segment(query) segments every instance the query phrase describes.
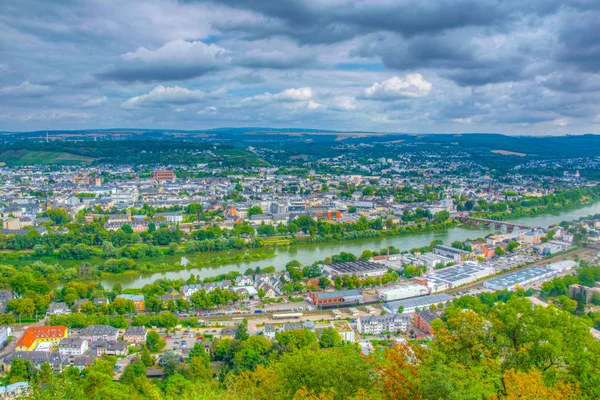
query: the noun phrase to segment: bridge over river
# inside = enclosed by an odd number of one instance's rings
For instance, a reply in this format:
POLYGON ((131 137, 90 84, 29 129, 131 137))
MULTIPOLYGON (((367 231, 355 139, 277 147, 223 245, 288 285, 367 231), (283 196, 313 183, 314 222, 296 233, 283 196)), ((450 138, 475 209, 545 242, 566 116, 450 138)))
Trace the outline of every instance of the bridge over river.
POLYGON ((502 230, 504 229, 509 230, 513 230, 517 228, 521 230, 529 230, 535 228, 530 226, 518 223, 514 223, 503 221, 499 221, 488 219, 469 217, 471 216, 463 216, 458 218, 461 222, 477 226, 480 225, 488 226, 493 229, 502 230))

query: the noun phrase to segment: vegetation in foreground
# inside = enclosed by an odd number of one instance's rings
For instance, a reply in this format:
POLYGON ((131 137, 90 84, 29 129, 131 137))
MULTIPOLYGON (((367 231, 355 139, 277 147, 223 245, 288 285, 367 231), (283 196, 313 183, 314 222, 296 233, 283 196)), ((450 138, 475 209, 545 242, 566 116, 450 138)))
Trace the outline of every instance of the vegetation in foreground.
POLYGON ((145 348, 134 363, 127 367, 118 381, 113 381, 113 369, 116 359, 109 357, 97 360, 93 366, 83 372, 69 367, 57 376, 44 366, 39 373, 25 365, 14 365, 9 376, 10 381, 31 380, 34 390, 29 399, 266 399, 270 400, 297 399, 592 399, 600 398, 600 343, 591 336, 586 320, 553 306, 546 307, 534 306, 522 293, 500 292, 496 295, 463 298, 443 312, 440 319, 433 321, 436 339, 424 345, 412 343, 378 347, 366 357, 356 344, 343 344, 333 329, 326 329, 316 335, 306 330, 289 331, 278 335, 274 343, 261 336, 248 336, 246 323, 240 325, 234 338, 217 340, 213 344, 211 360, 199 344, 191 350, 189 358, 183 359, 173 352, 166 351, 155 361, 145 348), (149 367, 161 369, 164 375, 161 379, 147 379, 146 372, 149 367))

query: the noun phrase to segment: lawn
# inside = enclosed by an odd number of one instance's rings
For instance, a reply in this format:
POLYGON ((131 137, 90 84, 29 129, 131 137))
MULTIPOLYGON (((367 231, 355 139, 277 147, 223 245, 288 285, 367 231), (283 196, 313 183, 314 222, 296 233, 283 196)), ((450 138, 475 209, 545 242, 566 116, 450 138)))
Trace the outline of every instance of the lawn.
POLYGON ((16 165, 29 165, 52 164, 89 164, 94 161, 94 158, 72 154, 65 152, 33 151, 8 151, 0 155, 0 159, 6 159, 7 164, 16 165))

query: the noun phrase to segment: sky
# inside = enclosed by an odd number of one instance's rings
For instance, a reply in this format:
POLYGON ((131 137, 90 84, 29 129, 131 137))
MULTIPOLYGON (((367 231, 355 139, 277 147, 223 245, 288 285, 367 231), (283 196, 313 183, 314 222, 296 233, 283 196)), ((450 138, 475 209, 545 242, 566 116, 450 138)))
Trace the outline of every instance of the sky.
POLYGON ((600 132, 600 0, 226 0, 214 1, 136 0, 4 0, 0 2, 0 130, 13 131, 131 127, 202 130, 211 128, 248 126, 421 133, 492 132, 511 134, 575 134, 600 132))

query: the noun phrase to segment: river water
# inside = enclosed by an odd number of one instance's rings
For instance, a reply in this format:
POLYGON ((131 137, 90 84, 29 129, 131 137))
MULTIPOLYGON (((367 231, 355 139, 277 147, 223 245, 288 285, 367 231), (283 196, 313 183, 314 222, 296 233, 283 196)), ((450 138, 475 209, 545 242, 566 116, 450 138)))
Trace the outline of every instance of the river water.
MULTIPOLYGON (((297 260, 306 265, 341 252, 349 252, 359 256, 364 249, 375 250, 392 246, 402 250, 409 250, 413 248, 426 246, 435 240, 440 240, 448 245, 456 240, 463 241, 467 239, 475 239, 497 231, 484 227, 478 228, 459 227, 448 230, 407 236, 399 236, 388 238, 377 238, 361 239, 339 242, 331 242, 316 244, 305 244, 275 248, 275 257, 260 261, 238 263, 221 265, 217 267, 192 268, 177 271, 157 272, 141 275, 124 275, 106 278, 101 281, 105 288, 111 288, 115 282, 120 282, 123 288, 139 288, 160 278, 179 279, 188 279, 191 273, 202 278, 234 271, 238 271, 242 273, 249 268, 273 266, 278 270, 283 270, 286 263, 292 260, 297 260)), ((600 213, 600 201, 591 205, 574 210, 570 210, 552 214, 547 214, 508 221, 528 226, 545 228, 563 221, 569 221, 590 215, 600 213)), ((214 256, 199 254, 196 259, 204 257, 210 258, 214 256)), ((171 258, 164 262, 173 262, 171 258)))

